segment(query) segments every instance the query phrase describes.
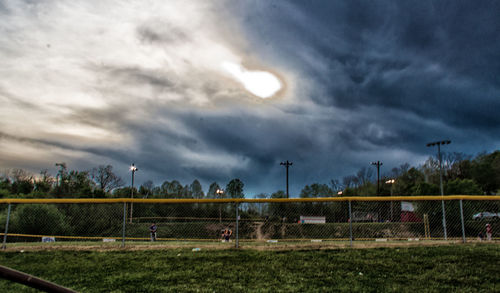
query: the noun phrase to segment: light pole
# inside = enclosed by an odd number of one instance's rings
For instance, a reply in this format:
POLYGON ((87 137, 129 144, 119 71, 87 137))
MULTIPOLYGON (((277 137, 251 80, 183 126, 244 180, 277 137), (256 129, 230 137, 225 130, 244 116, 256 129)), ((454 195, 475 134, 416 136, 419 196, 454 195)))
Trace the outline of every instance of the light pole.
MULTIPOLYGON (((387 184, 391 184, 390 194, 391 198, 393 195, 393 187, 396 180, 394 179, 390 179, 385 182, 387 184)), ((392 223, 393 221, 393 202, 391 199, 390 204, 390 217, 392 223)))
POLYGON ((383 163, 379 161, 375 162, 371 162, 371 165, 375 165, 377 168, 377 197, 379 194, 379 187, 380 175, 379 177, 380 171, 380 166, 384 164, 383 163))
MULTIPOLYGON (((216 192, 216 193, 218 196, 218 197, 222 199, 222 196, 224 192, 225 191, 221 189, 217 189, 216 192)), ((222 222, 221 219, 221 202, 219 205, 219 220, 220 224, 222 222)))
POLYGON ((288 180, 289 176, 288 177, 289 171, 288 173, 289 166, 293 165, 293 163, 287 160, 286 162, 282 162, 279 164, 285 166, 286 170, 286 195, 288 199, 289 197, 289 178, 288 180))
MULTIPOLYGON (((132 174, 131 189, 131 198, 133 198, 134 192, 134 182, 135 172, 139 170, 138 169, 135 165, 134 163, 130 166, 130 170, 132 174)), ((133 215, 133 204, 131 201, 130 218, 130 223, 132 223, 133 215)))
MULTIPOLYGON (((442 179, 442 163, 440 151, 440 146, 449 144, 452 142, 449 140, 445 140, 443 141, 438 141, 429 143, 425 146, 430 147, 436 145, 437 145, 438 149, 438 156, 440 175, 440 188, 441 196, 444 196, 443 184, 442 179)), ((442 221, 444 233, 444 239, 447 240, 447 233, 446 222, 445 209, 444 200, 442 200, 442 221)))

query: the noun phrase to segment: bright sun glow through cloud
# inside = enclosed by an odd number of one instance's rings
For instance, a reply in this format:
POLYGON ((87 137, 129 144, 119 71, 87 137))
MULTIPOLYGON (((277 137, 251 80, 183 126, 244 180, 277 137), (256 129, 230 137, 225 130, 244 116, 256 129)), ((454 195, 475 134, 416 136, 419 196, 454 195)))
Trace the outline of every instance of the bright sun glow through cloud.
POLYGON ((234 63, 228 62, 223 62, 222 67, 236 78, 240 82, 241 82, 246 89, 253 94, 262 98, 267 98, 272 96, 281 89, 281 83, 279 79, 274 75, 268 72, 262 71, 250 71, 240 65, 234 63))

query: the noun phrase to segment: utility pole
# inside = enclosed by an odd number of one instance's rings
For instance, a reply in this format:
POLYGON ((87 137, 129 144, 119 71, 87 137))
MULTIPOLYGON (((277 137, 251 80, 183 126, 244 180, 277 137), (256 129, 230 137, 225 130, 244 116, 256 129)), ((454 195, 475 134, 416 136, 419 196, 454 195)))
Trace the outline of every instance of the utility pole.
MULTIPOLYGON (((443 178, 442 180, 443 175, 442 166, 442 161, 440 151, 440 146, 449 144, 452 142, 449 140, 445 140, 443 141, 438 141, 429 143, 425 146, 430 147, 436 145, 437 145, 438 149, 438 159, 439 163, 440 179, 440 190, 441 196, 444 196, 443 183, 443 178)), ((447 233, 446 222, 445 209, 444 200, 442 200, 442 221, 444 233, 444 239, 447 240, 447 233)))
MULTIPOLYGON (((131 190, 131 198, 133 198, 134 192, 134 180, 135 172, 139 170, 138 169, 135 165, 135 163, 133 163, 130 168, 131 174, 132 172, 131 190)), ((132 223, 133 215, 133 204, 131 201, 130 218, 130 223, 132 223)))
POLYGON ((383 163, 379 161, 375 162, 371 162, 371 165, 375 165, 377 168, 377 196, 379 196, 379 189, 380 173, 380 166, 384 164, 383 163))
POLYGON ((286 167, 286 195, 288 199, 289 197, 289 170, 288 172, 289 166, 293 165, 293 163, 288 161, 284 162, 281 162, 280 165, 282 165, 286 167))

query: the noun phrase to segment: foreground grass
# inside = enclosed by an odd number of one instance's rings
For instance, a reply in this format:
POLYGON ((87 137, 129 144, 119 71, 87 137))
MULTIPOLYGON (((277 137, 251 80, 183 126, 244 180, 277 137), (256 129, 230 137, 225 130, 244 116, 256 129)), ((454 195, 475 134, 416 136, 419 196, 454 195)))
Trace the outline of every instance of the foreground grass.
MULTIPOLYGON (((222 291, 301 291, 427 291, 500 292, 500 246, 496 244, 471 244, 450 246, 391 248, 281 251, 231 250, 204 250, 193 252, 187 248, 160 250, 94 252, 90 251, 59 251, 5 252, 0 254, 0 263, 82 292, 109 292, 222 291)), ((32 292, 29 288, 0 279, 0 292, 32 292)))

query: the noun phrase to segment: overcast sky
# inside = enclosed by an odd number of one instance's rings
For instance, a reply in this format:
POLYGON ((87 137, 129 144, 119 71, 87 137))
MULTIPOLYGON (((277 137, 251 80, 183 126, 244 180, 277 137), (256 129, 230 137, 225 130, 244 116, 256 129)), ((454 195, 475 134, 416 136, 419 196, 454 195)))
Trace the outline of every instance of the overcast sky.
POLYGON ((0 170, 22 168, 36 173, 43 169, 56 173, 55 162, 66 162, 69 169, 83 170, 109 163, 126 182, 130 181, 129 164, 137 164, 136 182, 142 183, 150 178, 156 184, 176 179, 187 185, 198 178, 206 191, 213 180, 224 186, 233 177, 244 181, 247 196, 285 188, 285 168, 278 163, 288 160, 293 162, 290 172, 290 194, 296 197, 305 184, 322 183, 351 174, 377 160, 383 161, 382 173, 406 162, 418 166, 437 151, 424 145, 435 140, 450 139, 453 144, 443 147, 445 151, 473 154, 483 151, 491 152, 500 148, 500 1, 206 1, 83 0, 63 1, 40 0, 34 1, 0 0, 0 170))

